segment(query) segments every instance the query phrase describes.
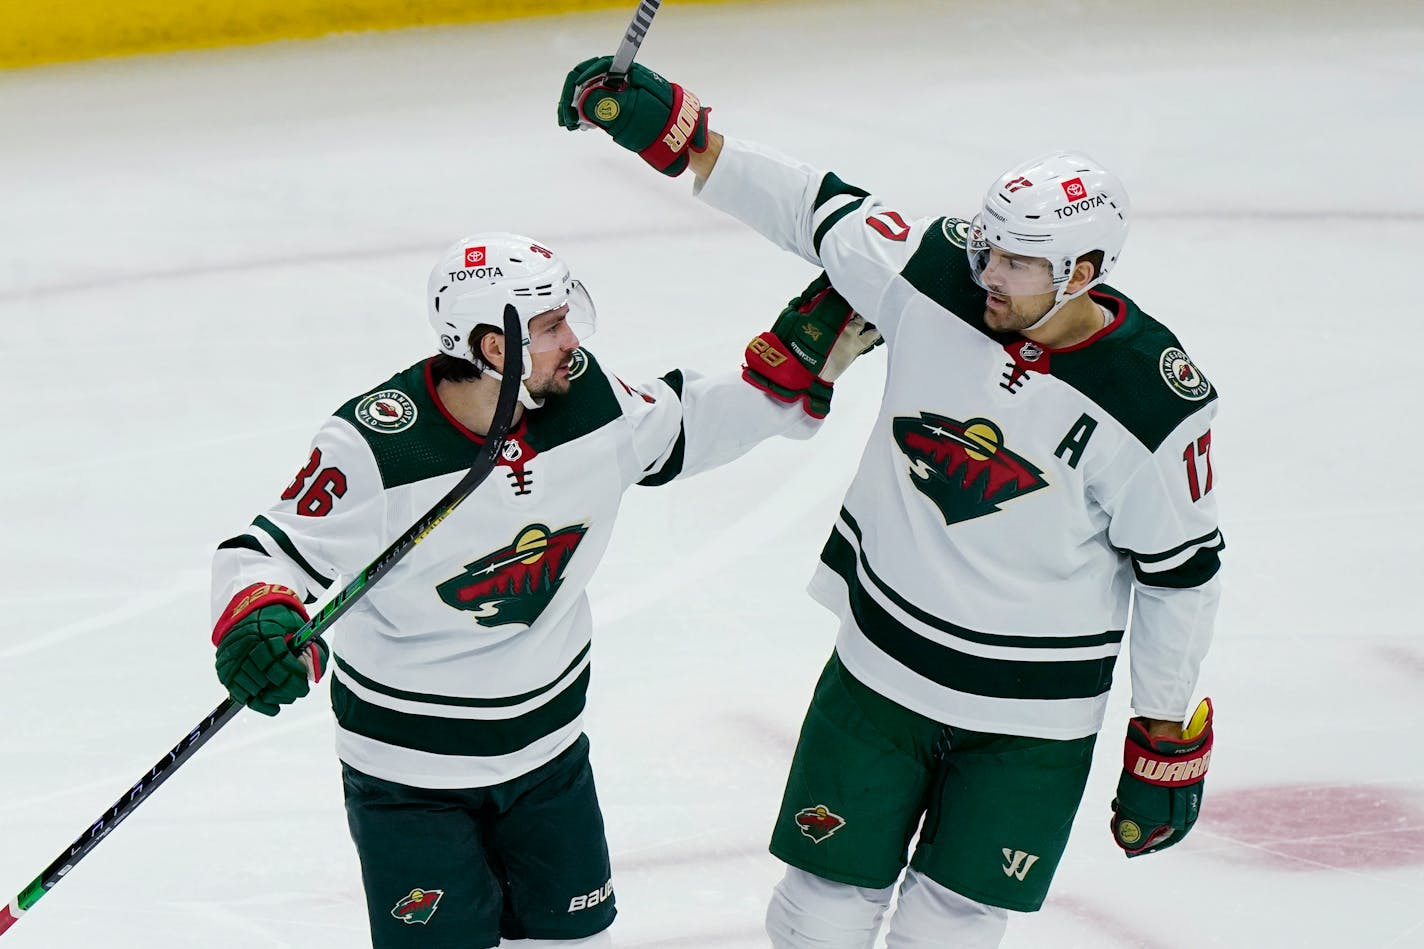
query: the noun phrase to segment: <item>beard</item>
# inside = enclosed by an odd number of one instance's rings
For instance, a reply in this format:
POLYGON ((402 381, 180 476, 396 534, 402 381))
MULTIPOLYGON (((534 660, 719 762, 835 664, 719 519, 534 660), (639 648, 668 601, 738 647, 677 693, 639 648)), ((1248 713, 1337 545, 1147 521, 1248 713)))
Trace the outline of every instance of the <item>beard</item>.
POLYGON ((566 368, 571 365, 572 357, 570 356, 551 369, 548 374, 540 378, 531 377, 525 384, 531 396, 537 399, 566 395, 570 391, 571 380, 567 374, 561 374, 560 370, 566 368))
POLYGON ((999 297, 1004 302, 995 308, 987 297, 982 317, 984 324, 990 329, 997 332, 1016 332, 1031 326, 1044 316, 1053 305, 1053 294, 1019 298, 999 297))
POLYGON ((570 388, 570 381, 565 377, 561 378, 556 375, 552 375, 538 382, 531 379, 526 385, 532 397, 539 399, 561 396, 567 394, 570 388))

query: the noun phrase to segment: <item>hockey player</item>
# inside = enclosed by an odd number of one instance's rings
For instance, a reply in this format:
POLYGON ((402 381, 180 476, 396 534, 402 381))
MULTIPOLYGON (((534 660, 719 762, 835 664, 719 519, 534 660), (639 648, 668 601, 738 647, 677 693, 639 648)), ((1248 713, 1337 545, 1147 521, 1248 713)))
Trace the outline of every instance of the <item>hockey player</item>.
POLYGON ((1212 739, 1211 706, 1205 699, 1187 716, 1218 603, 1218 533, 1210 447, 1217 392, 1170 331, 1103 280, 1117 261, 1128 229, 1129 202, 1120 182, 1093 160, 1067 151, 1028 161, 994 181, 973 219, 905 216, 859 188, 766 148, 712 133, 698 97, 641 66, 616 91, 604 83, 609 59, 583 61, 566 78, 558 113, 562 126, 596 125, 666 175, 693 168, 699 197, 828 272, 834 286, 884 334, 890 353, 881 409, 810 588, 839 619, 838 641, 806 715, 770 847, 789 867, 771 899, 766 925, 776 947, 869 947, 898 880, 898 909, 886 934, 890 948, 999 945, 1009 911, 1041 908, 1081 799, 1132 602, 1132 706, 1111 825, 1114 839, 1129 857, 1155 852, 1182 840, 1196 821, 1212 739))
POLYGON ((216 551, 212 583, 217 674, 234 700, 269 715, 308 692, 308 671, 318 676, 328 657, 320 638, 299 662, 285 645, 307 617, 307 607, 342 576, 353 576, 440 499, 473 463, 491 426, 508 346, 523 346, 518 414, 494 473, 343 617, 331 688, 349 826, 360 858, 373 944, 378 949, 476 949, 523 938, 551 946, 605 947, 615 911, 608 851, 580 719, 590 676, 591 620, 586 587, 604 552, 623 493, 634 484, 657 485, 729 462, 772 434, 809 438, 827 407, 830 382, 878 338, 822 280, 786 308, 769 338, 775 346, 809 327, 819 339, 818 378, 770 399, 732 374, 707 380, 676 370, 638 389, 621 382, 580 345, 595 328, 594 304, 559 256, 537 241, 507 233, 485 233, 458 242, 434 266, 426 302, 441 351, 345 403, 317 432, 309 456, 274 506, 216 551), (524 340, 504 339, 502 314, 509 303, 519 311, 524 340))

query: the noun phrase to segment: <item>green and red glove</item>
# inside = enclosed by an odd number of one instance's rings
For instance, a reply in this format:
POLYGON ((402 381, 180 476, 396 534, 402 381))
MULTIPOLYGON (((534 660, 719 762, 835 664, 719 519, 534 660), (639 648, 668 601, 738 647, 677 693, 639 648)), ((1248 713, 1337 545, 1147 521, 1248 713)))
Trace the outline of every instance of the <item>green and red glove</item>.
POLYGON ((743 379, 782 402, 802 401, 804 410, 814 418, 824 418, 828 413, 834 383, 854 359, 883 342, 877 329, 853 311, 849 303, 832 287, 828 276, 824 272, 782 310, 771 330, 760 334, 751 341, 746 350, 743 379))
POLYGON ((320 681, 330 650, 319 637, 310 639, 300 658, 287 645, 308 620, 304 605, 292 589, 276 584, 253 584, 238 593, 225 609, 212 634, 212 640, 217 649, 215 663, 217 676, 233 700, 265 715, 275 716, 283 705, 289 704, 309 693, 309 681, 320 681))
POLYGON ((1111 827, 1115 841, 1128 857, 1150 854, 1172 846, 1186 836, 1197 820, 1213 742, 1212 716, 1213 710, 1210 699, 1203 699, 1178 739, 1149 735, 1145 718, 1134 718, 1129 722, 1124 755, 1124 767, 1112 805, 1111 827))
POLYGON ((622 88, 615 91, 605 84, 612 56, 602 56, 586 60, 573 68, 566 77, 558 107, 558 118, 561 125, 571 131, 590 124, 606 130, 617 144, 635 152, 654 168, 666 175, 676 177, 688 167, 690 150, 700 152, 706 149, 708 140, 708 108, 702 106, 696 95, 639 64, 633 65, 622 88))

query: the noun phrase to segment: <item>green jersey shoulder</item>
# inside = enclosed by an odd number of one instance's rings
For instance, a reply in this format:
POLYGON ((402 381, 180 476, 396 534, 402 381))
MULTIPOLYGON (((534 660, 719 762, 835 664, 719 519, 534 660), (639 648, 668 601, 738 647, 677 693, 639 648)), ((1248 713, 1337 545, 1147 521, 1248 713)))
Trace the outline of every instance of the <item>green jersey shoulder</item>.
MULTIPOLYGON (((459 424, 436 398, 430 359, 423 360, 343 404, 334 414, 348 422, 361 435, 375 459, 386 489, 468 469, 482 448, 482 441, 459 424)), ((570 389, 566 394, 549 399, 543 407, 528 414, 523 438, 536 450, 545 451, 588 434, 612 422, 623 413, 609 381, 591 353, 582 349, 575 351, 569 373, 570 389)))
MULTIPOLYGON (((1085 345, 1051 353, 1051 373, 1103 407, 1152 452, 1186 418, 1217 398, 1216 388, 1190 359, 1181 343, 1168 328, 1141 310, 1130 298, 1105 284, 1090 290, 1090 296, 1110 313, 1109 331, 1085 345)), ((1017 334, 994 332, 983 323, 984 291, 972 279, 965 250, 969 221, 943 216, 928 226, 919 246, 901 271, 901 277, 926 297, 1001 346, 1022 339, 1017 334)))
POLYGON ((1087 346, 1052 353, 1051 373, 1106 410, 1150 451, 1156 451, 1164 439, 1190 416, 1219 397, 1216 388, 1188 356, 1179 340, 1168 328, 1141 310, 1132 300, 1105 284, 1090 290, 1090 296, 1110 313, 1110 331, 1087 346))

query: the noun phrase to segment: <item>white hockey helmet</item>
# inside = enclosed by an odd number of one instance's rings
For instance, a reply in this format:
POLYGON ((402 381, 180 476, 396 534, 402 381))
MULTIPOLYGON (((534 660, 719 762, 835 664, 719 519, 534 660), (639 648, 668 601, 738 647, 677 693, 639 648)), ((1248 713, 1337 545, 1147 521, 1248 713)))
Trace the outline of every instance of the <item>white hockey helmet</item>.
POLYGON ((981 212, 972 221, 966 248, 974 280, 982 287, 1011 296, 1020 293, 1055 292, 1055 304, 1038 326, 1064 303, 1102 281, 1118 259, 1126 239, 1130 206, 1126 191, 1116 176, 1082 153, 1059 151, 1026 162, 1002 174, 986 192, 981 212), (1013 255, 1047 259, 1051 283, 1032 288, 988 287, 982 277, 989 264, 991 246, 1013 255), (1065 292, 1077 259, 1094 251, 1102 251, 1103 259, 1090 283, 1070 296, 1065 292))
MULTIPOLYGON (((470 345, 476 326, 503 327, 504 306, 513 303, 519 315, 524 353, 522 379, 529 379, 532 354, 547 351, 564 344, 568 336, 531 339, 530 322, 540 315, 568 305, 567 326, 581 343, 591 336, 596 326, 596 310, 581 281, 574 279, 562 258, 542 244, 527 237, 507 232, 488 232, 471 235, 450 246, 432 270, 428 282, 428 318, 439 339, 441 352, 482 365, 470 345)), ((531 407, 541 404, 521 385, 520 400, 531 407)), ((484 371, 498 379, 499 374, 486 366, 484 371)))

